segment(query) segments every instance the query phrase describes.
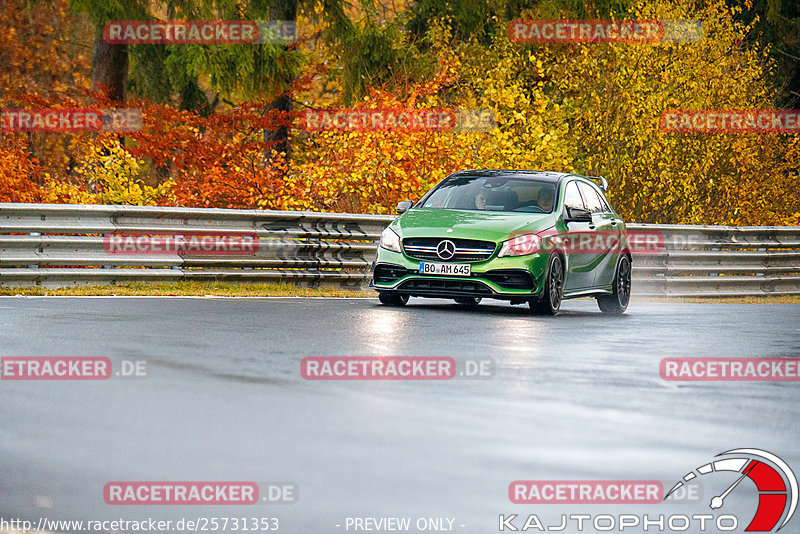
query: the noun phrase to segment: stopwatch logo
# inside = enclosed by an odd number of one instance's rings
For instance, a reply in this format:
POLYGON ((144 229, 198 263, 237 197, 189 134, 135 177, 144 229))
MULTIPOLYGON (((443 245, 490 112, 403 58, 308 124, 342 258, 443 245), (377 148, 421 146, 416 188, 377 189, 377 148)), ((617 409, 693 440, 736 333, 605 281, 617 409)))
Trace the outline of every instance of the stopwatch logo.
POLYGON ((736 481, 721 494, 712 498, 708 506, 713 509, 720 509, 724 504, 725 498, 747 477, 757 486, 759 502, 755 515, 745 530, 749 532, 777 532, 785 526, 794 514, 798 503, 798 484, 796 476, 790 468, 782 459, 771 453, 760 449, 744 448, 732 450, 718 454, 715 458, 724 457, 699 467, 687 474, 666 494, 665 499, 671 494, 690 480, 717 472, 735 472, 741 474, 736 481))

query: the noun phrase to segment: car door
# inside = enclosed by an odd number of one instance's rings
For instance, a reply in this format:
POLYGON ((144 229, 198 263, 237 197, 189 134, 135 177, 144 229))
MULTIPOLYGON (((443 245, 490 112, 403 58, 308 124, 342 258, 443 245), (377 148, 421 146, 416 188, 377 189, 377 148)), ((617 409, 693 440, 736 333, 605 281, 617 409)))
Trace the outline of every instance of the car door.
MULTIPOLYGON (((568 239, 566 243, 567 254, 564 285, 564 291, 573 291, 591 287, 594 280, 594 272, 593 267, 594 255, 590 253, 583 253, 580 249, 580 237, 592 233, 595 226, 593 222, 583 222, 573 221, 566 223, 568 239)), ((569 208, 587 209, 578 188, 578 180, 573 180, 566 184, 564 192, 564 217, 568 214, 569 208)))
POLYGON ((593 274, 592 281, 592 287, 608 286, 612 283, 615 269, 620 235, 616 218, 611 212, 602 196, 593 185, 581 181, 578 186, 587 208, 592 212, 592 217, 595 228, 593 230, 595 234, 591 245, 591 249, 594 256, 592 263, 593 274))

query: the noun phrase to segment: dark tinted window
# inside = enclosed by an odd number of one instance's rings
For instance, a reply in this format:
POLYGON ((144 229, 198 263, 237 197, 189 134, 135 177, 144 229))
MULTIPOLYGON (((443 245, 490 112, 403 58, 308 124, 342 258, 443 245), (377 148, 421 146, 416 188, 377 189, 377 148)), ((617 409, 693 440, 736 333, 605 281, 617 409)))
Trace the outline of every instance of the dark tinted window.
POLYGON ((446 180, 424 198, 419 207, 464 210, 519 212, 528 213, 550 213, 553 208, 555 193, 555 186, 552 182, 532 179, 502 176, 458 176, 446 180))

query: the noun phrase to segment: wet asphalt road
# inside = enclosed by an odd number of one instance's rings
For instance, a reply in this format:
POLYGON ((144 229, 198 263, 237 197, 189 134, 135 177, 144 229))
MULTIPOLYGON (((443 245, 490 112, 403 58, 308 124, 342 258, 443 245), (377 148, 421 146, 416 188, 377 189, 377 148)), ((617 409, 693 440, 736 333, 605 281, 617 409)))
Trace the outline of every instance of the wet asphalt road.
MULTIPOLYGON (((660 480, 667 484, 724 450, 753 446, 775 452, 791 465, 800 467, 798 382, 668 383, 659 377, 659 361, 666 357, 800 357, 800 305, 673 304, 633 302, 626 317, 603 317, 593 301, 567 301, 560 317, 531 317, 523 307, 487 303, 475 311, 463 311, 449 301, 413 299, 406 309, 381 307, 376 299, 71 298, 8 298, 0 298, 0 338, 2 356, 107 356, 117 369, 122 360, 147 360, 147 377, 90 382, 0 381, 0 517, 34 519, 172 518, 232 515, 280 518, 281 533, 343 533, 346 516, 454 517, 454 532, 497 532, 498 513, 530 514, 532 507, 508 502, 508 483, 518 479, 587 479, 660 480), (107 506, 102 499, 106 481, 199 480, 291 481, 299 487, 298 503, 241 507, 107 506), (421 382, 309 382, 300 377, 300 359, 307 356, 443 356, 493 359, 497 370, 492 379, 421 382)), ((548 516, 582 510, 553 505, 534 510, 548 516)))

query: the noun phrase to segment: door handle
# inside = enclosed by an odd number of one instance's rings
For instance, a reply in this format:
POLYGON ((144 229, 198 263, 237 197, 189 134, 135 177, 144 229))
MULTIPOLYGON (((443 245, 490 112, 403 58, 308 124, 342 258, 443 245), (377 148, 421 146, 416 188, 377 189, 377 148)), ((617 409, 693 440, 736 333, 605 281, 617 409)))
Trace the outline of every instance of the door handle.
POLYGON ((614 221, 612 221, 611 224, 612 226, 616 226, 618 224, 616 220, 614 221))

